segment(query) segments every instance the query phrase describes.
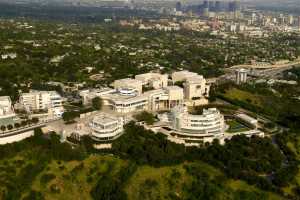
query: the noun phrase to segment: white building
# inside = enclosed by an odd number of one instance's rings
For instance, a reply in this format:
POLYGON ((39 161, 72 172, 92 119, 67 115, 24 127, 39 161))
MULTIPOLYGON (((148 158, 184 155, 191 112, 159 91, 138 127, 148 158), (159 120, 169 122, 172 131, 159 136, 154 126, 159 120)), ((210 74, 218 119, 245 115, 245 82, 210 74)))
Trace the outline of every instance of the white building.
POLYGON ((197 73, 191 72, 184 70, 185 71, 180 71, 172 73, 171 78, 172 76, 173 83, 179 82, 183 82, 187 80, 188 78, 200 76, 197 73))
POLYGON ((224 135, 226 125, 224 121, 224 116, 220 112, 220 111, 215 108, 204 109, 202 115, 196 115, 190 114, 185 106, 180 106, 173 109, 171 113, 171 128, 174 129, 172 136, 173 137, 184 140, 186 144, 187 143, 211 142, 215 139, 221 139, 224 135))
POLYGON ((116 89, 127 88, 131 88, 137 90, 137 91, 140 95, 142 92, 143 85, 142 81, 134 79, 126 78, 125 79, 115 80, 113 84, 113 87, 116 89))
POLYGON ((100 97, 104 95, 110 94, 116 92, 116 90, 111 88, 103 88, 99 89, 92 89, 82 90, 79 92, 79 96, 83 99, 82 100, 83 105, 87 105, 91 104, 93 99, 96 97, 100 97))
POLYGON ((180 82, 184 82, 184 95, 186 100, 191 102, 188 103, 192 105, 196 102, 192 102, 192 101, 196 101, 200 104, 202 104, 198 102, 203 102, 204 98, 209 96, 209 92, 210 86, 202 75, 199 75, 196 73, 191 72, 187 71, 181 71, 177 72, 173 72, 172 77, 173 83, 180 82))
POLYGON ((110 106, 112 110, 121 113, 127 113, 140 111, 147 110, 151 111, 166 110, 170 109, 174 107, 183 103, 184 96, 183 89, 177 86, 169 86, 164 88, 155 90, 148 91, 140 95, 135 89, 129 88, 123 88, 116 90, 116 92, 101 96, 104 101, 104 105, 110 106))
POLYGON ((235 33, 237 29, 237 25, 235 24, 231 24, 229 27, 229 31, 232 32, 234 32, 235 33))
POLYGON ((247 78, 248 70, 241 68, 243 69, 240 69, 236 70, 236 83, 239 84, 245 83, 247 82, 247 78))
POLYGON ((169 110, 175 107, 183 104, 184 100, 184 94, 183 89, 177 86, 168 86, 168 87, 158 90, 154 90, 146 92, 144 94, 148 99, 148 110, 152 111, 169 110))
POLYGON ((0 120, 1 118, 5 118, 14 117, 15 115, 15 114, 14 110, 12 106, 12 102, 9 96, 4 96, 0 97, 0 120))
POLYGON ((33 91, 29 93, 25 93, 21 94, 20 98, 20 102, 23 106, 27 112, 33 112, 42 110, 50 112, 55 116, 53 117, 61 117, 64 111, 62 103, 63 101, 62 97, 55 91, 33 91))
POLYGON ((111 141, 116 139, 120 136, 122 135, 123 131, 124 119, 121 117, 115 117, 106 115, 102 113, 94 117, 90 123, 90 127, 92 131, 91 133, 92 139, 96 140, 97 141, 111 141))
POLYGON ((153 88, 154 89, 158 89, 169 86, 168 85, 168 75, 164 74, 154 73, 147 73, 143 74, 137 75, 136 74, 135 79, 141 81, 143 85, 144 86, 148 86, 153 88))
POLYGON ((139 95, 137 91, 133 89, 129 88, 128 89, 124 88, 117 90, 116 91, 116 92, 102 96, 103 101, 104 105, 108 106, 113 110, 116 112, 121 113, 127 113, 145 110, 147 109, 148 102, 147 98, 143 95, 139 95))
POLYGON ((206 81, 203 76, 198 75, 198 76, 188 78, 184 84, 184 86, 185 98, 189 100, 194 100, 206 97, 208 97, 209 93, 209 85, 206 84, 206 81))
POLYGON ((2 54, 1 57, 3 60, 9 59, 13 59, 17 58, 17 54, 15 53, 10 53, 8 54, 2 54))
POLYGON ((191 106, 195 105, 204 104, 208 101, 206 98, 209 94, 209 85, 204 77, 195 73, 187 71, 180 71, 172 74, 173 82, 184 81, 184 89, 178 86, 168 86, 168 75, 163 75, 156 73, 148 73, 135 76, 135 79, 120 79, 113 82, 114 89, 108 88, 89 90, 84 90, 79 93, 83 100, 84 105, 90 104, 92 99, 98 96, 102 98, 104 106, 108 106, 113 110, 119 113, 125 113, 136 112, 145 110, 152 111, 169 110, 184 103, 191 106), (145 91, 143 94, 143 86, 152 87, 154 90, 145 91))

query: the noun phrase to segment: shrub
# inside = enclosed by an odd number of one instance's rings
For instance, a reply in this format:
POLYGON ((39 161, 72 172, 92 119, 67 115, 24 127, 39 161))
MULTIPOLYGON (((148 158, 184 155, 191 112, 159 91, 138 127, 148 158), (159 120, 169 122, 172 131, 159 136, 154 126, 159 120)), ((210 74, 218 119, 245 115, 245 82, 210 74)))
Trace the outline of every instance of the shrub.
POLYGON ((45 174, 41 177, 40 182, 40 183, 44 185, 48 183, 52 180, 56 178, 57 177, 53 174, 45 174))

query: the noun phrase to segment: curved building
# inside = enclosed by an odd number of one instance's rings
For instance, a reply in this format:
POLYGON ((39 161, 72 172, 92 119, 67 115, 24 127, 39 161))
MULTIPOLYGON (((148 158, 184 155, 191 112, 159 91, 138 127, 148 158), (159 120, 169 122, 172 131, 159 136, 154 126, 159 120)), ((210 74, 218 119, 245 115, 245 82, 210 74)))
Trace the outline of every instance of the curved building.
POLYGON ((215 139, 219 139, 223 137, 226 125, 224 121, 224 116, 220 112, 220 111, 215 108, 204 109, 202 115, 195 115, 188 113, 187 107, 181 106, 172 110, 171 115, 171 127, 173 130, 171 136, 185 141, 185 143, 194 143, 211 142, 215 139))
POLYGON ((122 135, 123 131, 124 120, 120 117, 116 117, 108 116, 104 114, 100 114, 96 116, 95 116, 90 123, 90 127, 92 131, 91 134, 92 138, 97 141, 110 141, 116 139, 120 136, 122 135))

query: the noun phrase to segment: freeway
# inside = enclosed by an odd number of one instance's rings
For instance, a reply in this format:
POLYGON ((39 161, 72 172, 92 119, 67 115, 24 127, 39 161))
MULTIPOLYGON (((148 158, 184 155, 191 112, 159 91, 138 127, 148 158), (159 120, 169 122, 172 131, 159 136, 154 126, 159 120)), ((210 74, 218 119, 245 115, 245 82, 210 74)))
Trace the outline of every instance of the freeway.
POLYGON ((247 64, 237 65, 230 67, 229 70, 234 70, 242 68, 249 69, 262 69, 260 70, 266 69, 264 70, 271 69, 278 69, 290 67, 297 65, 299 65, 300 63, 300 58, 299 58, 294 61, 286 63, 281 64, 267 65, 251 65, 247 64))
POLYGON ((300 66, 300 58, 298 58, 298 59, 292 62, 284 64, 278 65, 270 65, 273 67, 263 68, 257 68, 253 65, 238 65, 225 69, 224 68, 225 74, 217 78, 220 80, 225 79, 235 80, 235 70, 238 69, 244 68, 249 69, 249 75, 257 77, 268 78, 276 78, 276 76, 284 71, 291 69, 296 66, 300 66))
POLYGON ((287 70, 291 69, 296 66, 299 65, 300 65, 300 61, 298 64, 288 65, 285 66, 280 68, 267 69, 260 72, 260 76, 262 76, 266 78, 270 78, 274 77, 279 74, 287 70))

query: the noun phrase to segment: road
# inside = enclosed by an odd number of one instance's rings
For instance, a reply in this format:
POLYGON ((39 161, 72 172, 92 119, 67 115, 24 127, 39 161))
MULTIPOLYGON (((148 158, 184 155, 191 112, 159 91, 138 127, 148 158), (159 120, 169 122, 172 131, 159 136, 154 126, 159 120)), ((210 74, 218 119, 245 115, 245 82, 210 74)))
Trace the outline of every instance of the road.
POLYGON ((300 58, 296 59, 295 61, 287 63, 282 64, 268 65, 247 65, 249 64, 236 65, 229 68, 230 70, 234 70, 242 68, 249 69, 262 69, 260 70, 267 69, 277 69, 289 67, 293 66, 298 65, 300 64, 300 58))
POLYGON ((280 74, 285 71, 291 69, 296 66, 300 66, 300 60, 296 60, 296 61, 285 64, 279 65, 270 65, 273 67, 263 68, 256 68, 252 65, 239 65, 235 66, 225 69, 224 70, 226 74, 219 77, 217 78, 220 80, 235 80, 235 70, 239 68, 246 68, 250 69, 249 75, 251 75, 257 77, 266 78, 268 79, 275 78, 273 79, 277 78, 278 74, 280 74))
POLYGON ((270 69, 262 70, 264 71, 260 72, 261 76, 265 77, 266 78, 270 78, 275 77, 279 74, 287 70, 291 69, 296 66, 299 65, 300 65, 300 62, 299 64, 291 65, 279 68, 270 69))

